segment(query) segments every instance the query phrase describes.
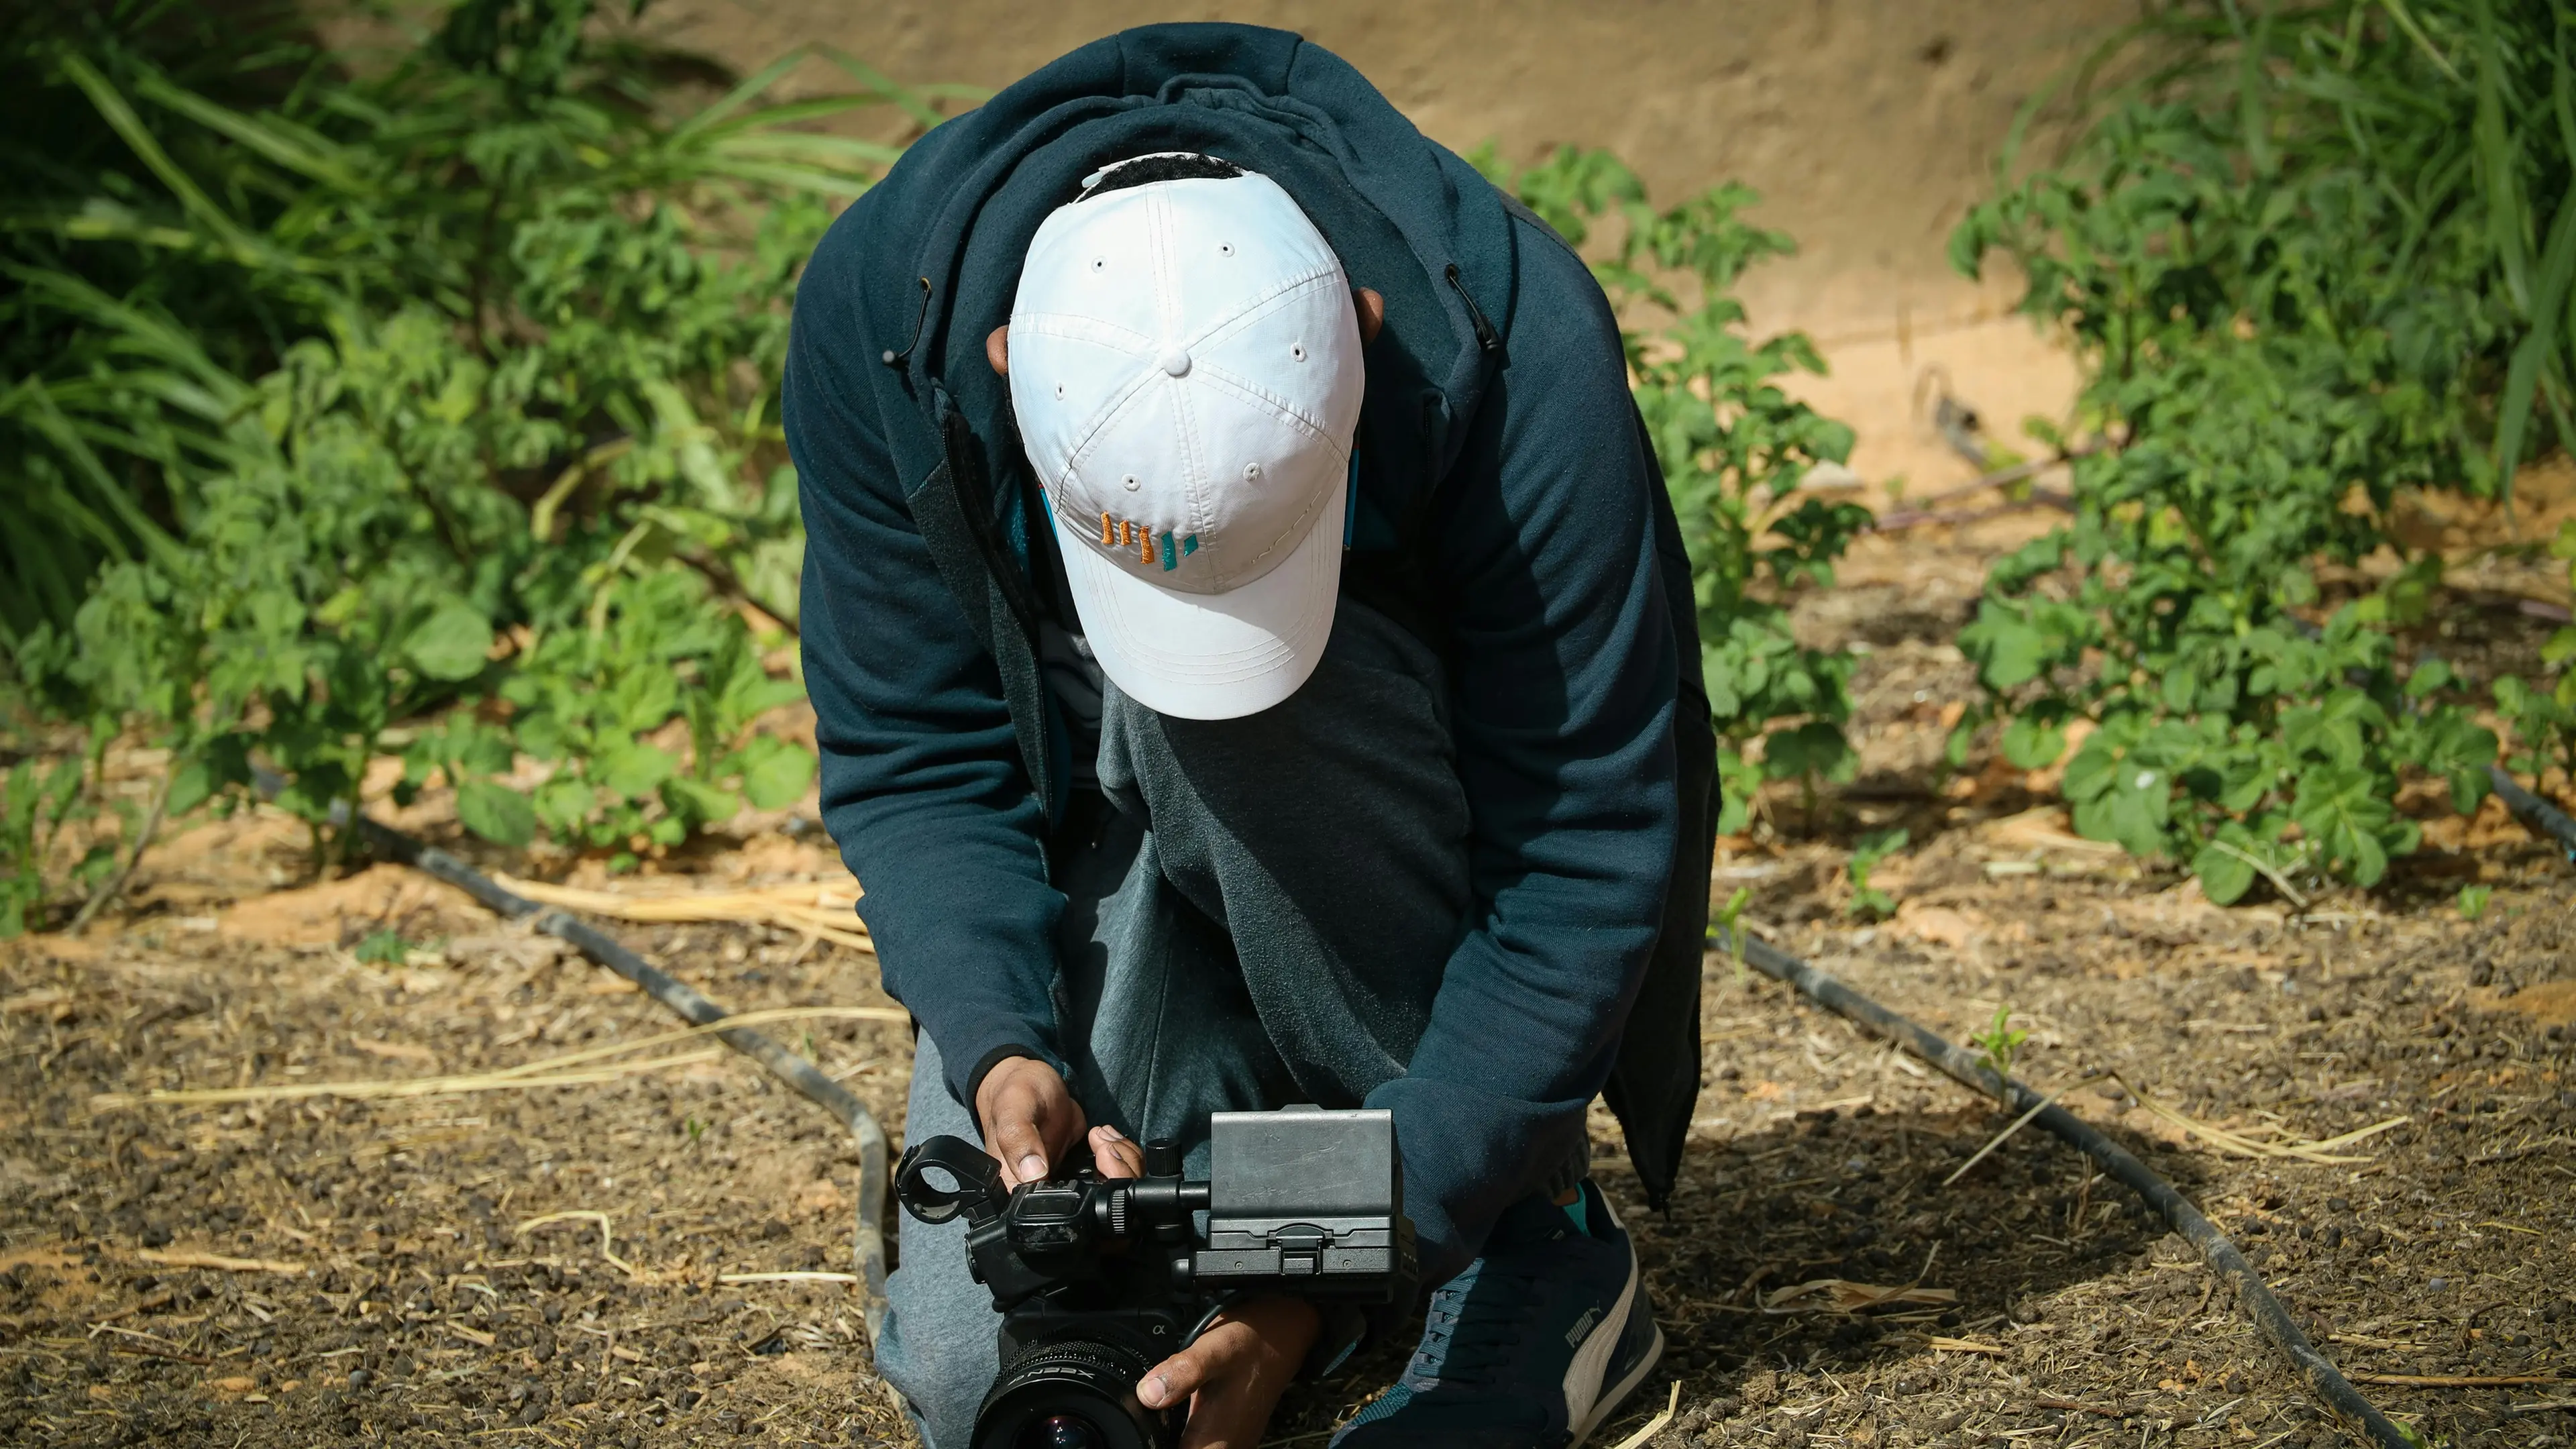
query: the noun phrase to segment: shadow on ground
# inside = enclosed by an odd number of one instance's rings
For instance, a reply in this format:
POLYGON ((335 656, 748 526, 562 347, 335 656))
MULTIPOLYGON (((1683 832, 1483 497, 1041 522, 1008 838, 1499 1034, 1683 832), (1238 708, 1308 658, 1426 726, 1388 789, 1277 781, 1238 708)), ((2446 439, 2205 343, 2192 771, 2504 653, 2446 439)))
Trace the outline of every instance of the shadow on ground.
MULTIPOLYGON (((1679 1379, 1682 1402, 1721 1412, 1764 1399, 1778 1370, 1851 1375, 1923 1358, 1938 1339, 1991 1344, 2017 1320, 2035 1318, 2034 1301, 2082 1282, 2130 1273, 2165 1230, 2126 1189, 2094 1173, 2070 1148, 2033 1130, 2018 1133, 1953 1185, 1941 1185, 2010 1120, 1982 1111, 1892 1112, 1863 1107, 1810 1111, 1724 1142, 1693 1142, 1669 1215, 1650 1212, 1625 1165, 1605 1165, 1599 1179, 1631 1227, 1668 1346, 1661 1367, 1599 1438, 1609 1444, 1643 1421, 1679 1379), (1955 1302, 1898 1304, 1859 1313, 1772 1308, 1773 1295, 1826 1278, 1879 1287, 1948 1290, 1955 1302)), ((1287 1443, 1320 1430, 1393 1379, 1411 1345, 1411 1338, 1368 1355, 1341 1378, 1292 1395, 1268 1442, 1287 1443)), ((2188 1310, 2207 1282, 2201 1275, 2171 1274, 2176 1314, 2188 1310)), ((2189 1194, 2193 1176, 2170 1162, 2163 1166, 2189 1194)))

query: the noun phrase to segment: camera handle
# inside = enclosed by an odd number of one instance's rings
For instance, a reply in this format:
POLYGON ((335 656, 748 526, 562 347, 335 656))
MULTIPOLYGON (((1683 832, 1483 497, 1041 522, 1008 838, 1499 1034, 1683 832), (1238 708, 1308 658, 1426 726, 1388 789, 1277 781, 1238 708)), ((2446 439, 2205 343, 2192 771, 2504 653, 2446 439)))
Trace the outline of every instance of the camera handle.
POLYGON ((982 1149, 953 1136, 936 1136, 911 1145, 900 1158, 895 1175, 895 1192, 903 1208, 922 1223, 944 1223, 964 1212, 970 1224, 980 1225, 1000 1216, 1010 1199, 1002 1184, 999 1164, 982 1149), (953 1188, 939 1188, 927 1174, 936 1167, 956 1182, 953 1188))

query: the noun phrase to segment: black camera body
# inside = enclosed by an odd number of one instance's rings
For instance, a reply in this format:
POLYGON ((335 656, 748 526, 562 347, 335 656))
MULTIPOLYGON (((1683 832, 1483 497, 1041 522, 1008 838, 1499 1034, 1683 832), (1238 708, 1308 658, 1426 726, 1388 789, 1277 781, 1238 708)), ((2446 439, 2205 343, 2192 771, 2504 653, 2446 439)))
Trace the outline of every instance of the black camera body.
POLYGON ((910 1146, 897 1167, 896 1191, 905 1210, 926 1223, 965 1217, 970 1269, 1001 1313, 1000 1374, 978 1414, 973 1449, 1166 1449, 1178 1441, 1181 1413, 1146 1409, 1134 1392, 1145 1371, 1180 1349, 1226 1304, 1243 1296, 1289 1294, 1327 1306, 1409 1305, 1416 1282, 1413 1227, 1402 1211, 1401 1164, 1390 1115, 1383 1111, 1292 1107, 1274 1111, 1212 1114, 1208 1181, 1185 1181, 1176 1145, 1148 1143, 1141 1177, 1110 1180, 1088 1169, 1004 1192, 995 1160, 962 1138, 936 1137, 910 1146))

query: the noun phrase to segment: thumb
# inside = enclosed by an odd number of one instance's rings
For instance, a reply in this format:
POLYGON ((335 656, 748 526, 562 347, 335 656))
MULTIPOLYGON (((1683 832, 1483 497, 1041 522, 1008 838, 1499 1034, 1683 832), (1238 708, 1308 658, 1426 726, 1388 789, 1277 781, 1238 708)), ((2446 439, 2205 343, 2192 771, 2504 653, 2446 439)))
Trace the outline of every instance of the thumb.
POLYGON ((1049 1163, 1045 1141, 1026 1100, 1014 1100, 1003 1108, 994 1127, 991 1152, 1003 1166, 1007 1186, 1044 1180, 1048 1173, 1049 1163))
POLYGON ((1210 1378, 1209 1354, 1195 1346, 1169 1358, 1148 1372, 1139 1383, 1137 1391, 1140 1401, 1150 1408, 1159 1408, 1183 1402, 1210 1378))

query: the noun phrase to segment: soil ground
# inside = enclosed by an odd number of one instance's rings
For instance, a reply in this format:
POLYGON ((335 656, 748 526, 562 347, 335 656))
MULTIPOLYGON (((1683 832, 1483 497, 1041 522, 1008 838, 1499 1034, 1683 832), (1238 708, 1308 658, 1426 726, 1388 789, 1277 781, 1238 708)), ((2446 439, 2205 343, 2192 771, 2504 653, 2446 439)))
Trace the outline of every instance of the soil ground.
MULTIPOLYGON (((3 1443, 263 1446, 369 1442, 675 1446, 730 1432, 790 1445, 907 1442, 868 1356, 852 1290, 835 1282, 720 1281, 734 1273, 847 1272, 856 1154, 822 1114, 721 1053, 591 1084, 393 1100, 113 1106, 98 1094, 454 1074, 504 1068, 667 1029, 660 1008, 549 940, 502 925, 458 894, 387 865, 310 886, 297 831, 253 815, 173 840, 121 927, 16 944, 0 962, 0 1438, 3 1443)), ((2069 835, 2043 775, 1934 775, 1945 710, 1971 683, 1949 639, 2003 533, 1876 542, 1799 617, 1818 642, 1859 643, 1863 777, 1810 828, 1795 797, 1768 798, 1754 834, 1725 841, 1715 891, 1747 890, 1755 930, 1959 1041, 2006 1005, 2031 1034, 2015 1069, 2145 1156, 2247 1246, 2325 1350, 2351 1373, 2511 1380, 2486 1386, 2365 1385, 2384 1405, 2441 1441, 2549 1447, 2576 1429, 2576 919, 2569 866, 2494 808, 2448 823, 2377 892, 2215 909, 2194 888, 2069 835), (1845 865, 1853 831, 1898 824, 1918 842, 1872 878, 1903 903, 1891 921, 1854 920, 1845 865), (2158 1110, 2263 1143, 2320 1141, 2396 1121, 2317 1160, 2226 1154, 2158 1110), (2495 892, 2475 923, 2453 903, 2472 880, 2495 892)), ((1636 1234, 1671 1347, 1663 1367, 1599 1443, 1630 1433, 1678 1380, 1682 1415, 1655 1443, 1874 1449, 2042 1439, 2058 1447, 2322 1446, 2338 1436, 2183 1247, 2066 1147, 2028 1131, 1947 1182, 2003 1124, 1990 1105, 1720 956, 1707 966, 1705 1086, 1683 1182, 1668 1217, 1643 1207, 1607 1114, 1596 1116, 1601 1181, 1636 1234), (1791 1291, 1821 1279, 1934 1292, 1858 1312, 1791 1291)), ((883 1004, 868 955, 751 926, 623 928, 655 960, 732 1008, 883 1004)), ((815 832, 783 817, 761 832, 658 863, 636 892, 845 878, 815 832)), ((899 1025, 821 1019, 773 1027, 860 1091, 899 1139, 909 1040, 899 1025)), ((1315 1443, 1392 1374, 1387 1356, 1291 1397, 1271 1443, 1315 1443)), ((2511 657, 2535 646, 2539 627, 2500 612, 2476 645, 2511 657)), ((407 823, 448 834, 429 804, 407 823)))

